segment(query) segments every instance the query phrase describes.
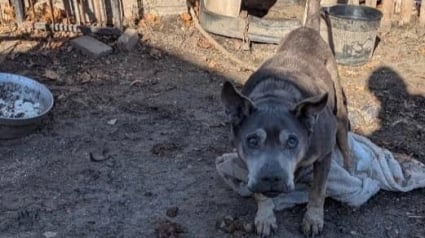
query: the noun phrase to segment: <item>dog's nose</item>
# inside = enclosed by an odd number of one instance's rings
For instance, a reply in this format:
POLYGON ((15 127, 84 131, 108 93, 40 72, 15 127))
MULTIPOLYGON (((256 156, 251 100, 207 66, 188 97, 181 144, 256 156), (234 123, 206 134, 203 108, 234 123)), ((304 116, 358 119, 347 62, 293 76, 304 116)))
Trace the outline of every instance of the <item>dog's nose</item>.
POLYGON ((268 183, 276 183, 281 181, 283 179, 279 176, 265 176, 261 178, 262 181, 268 183))

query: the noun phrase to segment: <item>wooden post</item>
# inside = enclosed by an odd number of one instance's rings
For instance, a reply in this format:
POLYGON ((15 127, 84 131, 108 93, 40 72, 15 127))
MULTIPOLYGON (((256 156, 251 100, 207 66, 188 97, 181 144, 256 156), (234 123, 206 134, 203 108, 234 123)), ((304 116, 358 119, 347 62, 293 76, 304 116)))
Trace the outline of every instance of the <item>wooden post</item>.
POLYGON ((81 16, 83 24, 86 24, 87 23, 86 12, 87 8, 86 10, 86 2, 87 4, 86 0, 80 0, 80 8, 81 16))
MULTIPOLYGON (((70 1, 66 0, 64 0, 63 3, 64 4, 64 8, 66 16, 66 22, 67 24, 71 24, 70 20, 71 12, 71 5, 70 1)), ((35 0, 30 0, 33 1, 35 0)))
POLYGON ((382 0, 382 8, 383 16, 381 20, 381 30, 385 32, 389 32, 391 28, 393 15, 394 15, 394 0, 382 0))
POLYGON ((49 4, 51 19, 52 22, 50 23, 54 24, 56 23, 55 20, 54 9, 53 0, 49 0, 49 4))
POLYGON ((403 0, 401 3, 401 16, 400 25, 402 25, 410 23, 412 14, 412 12, 414 4, 414 0, 403 0))
POLYGON ((80 20, 81 23, 84 24, 86 23, 85 19, 84 12, 83 0, 78 0, 78 8, 80 20))
POLYGON ((355 5, 359 5, 360 4, 360 0, 349 0, 349 4, 355 5))
POLYGON ((425 27, 425 0, 422 0, 421 2, 420 11, 419 22, 420 26, 425 27))
POLYGON ((25 13, 24 12, 24 8, 23 1, 21 0, 13 0, 13 4, 15 8, 16 20, 16 22, 19 26, 24 21, 24 17, 25 13))
POLYGON ((395 4, 394 2, 395 8, 394 6, 395 11, 394 9, 394 14, 400 14, 401 10, 401 4, 402 0, 394 0, 395 4))
POLYGON ((119 0, 112 0, 111 3, 112 10, 113 14, 113 21, 114 27, 119 28, 117 29, 122 29, 122 13, 121 9, 120 2, 119 0))
POLYGON ((376 8, 377 4, 377 0, 366 0, 366 6, 367 6, 371 7, 376 8))
POLYGON ((103 6, 100 5, 102 4, 100 0, 94 0, 94 6, 96 19, 97 23, 101 26, 104 26, 103 15, 103 6))
POLYGON ((79 7, 79 3, 78 0, 73 0, 73 12, 75 19, 76 24, 79 25, 81 24, 81 19, 79 7))

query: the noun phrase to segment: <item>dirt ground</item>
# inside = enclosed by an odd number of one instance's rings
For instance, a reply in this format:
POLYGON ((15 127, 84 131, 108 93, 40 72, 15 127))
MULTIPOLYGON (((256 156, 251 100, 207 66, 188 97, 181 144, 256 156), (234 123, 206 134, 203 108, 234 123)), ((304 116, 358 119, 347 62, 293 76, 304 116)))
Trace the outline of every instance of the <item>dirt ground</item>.
MULTIPOLYGON (((0 141, 0 238, 55 237, 214 237, 257 237, 249 232, 256 210, 254 199, 241 198, 222 183, 215 170, 214 158, 232 150, 229 141, 229 129, 219 96, 224 79, 242 83, 250 75, 220 55, 189 23, 174 17, 155 21, 141 26, 141 44, 130 53, 115 51, 111 55, 97 59, 88 58, 71 47, 66 34, 56 34, 54 38, 46 38, 44 34, 19 36, 4 33, 0 37, 1 45, 16 43, 13 50, 0 66, 0 71, 22 74, 38 80, 48 86, 55 96, 55 107, 41 128, 25 138, 0 141)), ((372 61, 361 67, 340 67, 344 87, 348 96, 350 116, 355 131, 368 137, 378 144, 398 153, 409 154, 425 163, 425 31, 411 26, 380 36, 381 40, 372 61)), ((425 238, 425 188, 407 193, 381 192, 360 208, 354 209, 329 199, 326 203, 324 237, 402 237, 425 238)), ((275 51, 276 45, 254 44, 251 52, 242 51, 238 40, 215 37, 228 49, 244 60, 258 64, 275 51)), ((278 237, 301 237, 300 226, 305 207, 298 206, 277 214, 279 226, 278 237)), ((104 37, 100 39, 115 47, 115 39, 104 37)))

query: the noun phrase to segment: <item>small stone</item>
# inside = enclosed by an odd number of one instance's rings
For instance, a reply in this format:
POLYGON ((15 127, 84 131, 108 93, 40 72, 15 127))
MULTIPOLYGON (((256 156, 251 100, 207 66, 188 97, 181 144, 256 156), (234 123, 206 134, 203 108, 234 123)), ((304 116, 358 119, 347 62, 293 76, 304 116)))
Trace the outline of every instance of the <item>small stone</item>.
POLYGON ((372 121, 378 119, 379 115, 381 111, 381 108, 377 105, 369 104, 371 105, 366 105, 361 108, 361 112, 364 112, 364 116, 368 121, 372 121))
POLYGON ((58 80, 59 78, 59 74, 52 70, 48 69, 46 69, 44 73, 44 77, 48 78, 46 79, 54 80, 58 80))
POLYGON ((48 232, 44 232, 43 235, 45 238, 52 238, 57 236, 57 233, 56 232, 46 231, 48 232))
POLYGON ((180 237, 181 232, 182 233, 186 233, 187 232, 186 228, 181 225, 167 220, 162 220, 164 221, 158 221, 155 226, 156 237, 161 238, 170 238, 174 237, 175 238, 180 237))
POLYGON ((106 122, 108 123, 106 124, 111 125, 115 125, 117 121, 117 119, 112 119, 106 122))
POLYGON ((225 222, 231 223, 230 222, 234 221, 234 220, 233 216, 229 215, 225 215, 227 216, 223 216, 225 217, 223 218, 225 222))
POLYGON ((227 215, 220 220, 217 220, 216 227, 217 229, 222 231, 226 233, 233 233, 240 228, 235 220, 232 216, 228 215, 227 215))
POLYGON ((172 208, 168 208, 166 212, 166 215, 169 217, 173 218, 177 216, 178 214, 179 208, 177 207, 170 207, 172 208))
POLYGON ((233 224, 235 228, 235 230, 240 231, 245 231, 245 229, 244 225, 245 225, 241 220, 237 219, 236 218, 234 222, 233 223, 233 224))
POLYGON ((62 100, 66 98, 67 97, 63 94, 60 94, 57 99, 60 100, 62 100))
POLYGON ((222 230, 226 227, 226 223, 222 220, 221 221, 217 221, 216 226, 218 229, 222 230))
POLYGON ((102 153, 89 152, 88 154, 90 161, 95 162, 101 162, 107 160, 111 158, 111 156, 107 155, 107 152, 106 151, 102 151, 102 153))
POLYGON ((236 228, 234 224, 232 223, 227 226, 225 228, 224 232, 231 234, 235 232, 236 230, 236 228))
POLYGON ((254 231, 254 225, 251 223, 246 223, 248 224, 244 224, 244 231, 247 233, 253 233, 254 231))
POLYGON ((83 72, 79 77, 81 81, 81 83, 87 83, 91 81, 91 75, 87 72, 83 72))
POLYGON ((421 27, 418 27, 416 30, 417 37, 420 38, 424 36, 425 36, 425 28, 421 27))
POLYGON ((149 55, 155 59, 157 59, 157 60, 162 58, 162 54, 160 50, 153 48, 149 51, 149 55))
POLYGON ((137 44, 139 40, 139 36, 137 31, 138 30, 129 28, 124 31, 124 32, 119 38, 117 44, 119 49, 120 48, 122 50, 129 51, 133 49, 137 44))

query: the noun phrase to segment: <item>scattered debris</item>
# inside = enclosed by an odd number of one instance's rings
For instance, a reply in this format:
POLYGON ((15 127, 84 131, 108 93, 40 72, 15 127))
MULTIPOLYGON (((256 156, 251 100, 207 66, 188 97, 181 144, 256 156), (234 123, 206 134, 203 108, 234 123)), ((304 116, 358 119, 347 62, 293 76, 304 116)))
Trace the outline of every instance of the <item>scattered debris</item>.
POLYGON ((245 224, 244 225, 244 231, 247 233, 253 233, 255 231, 254 226, 254 224, 252 223, 247 223, 245 224))
POLYGON ((134 86, 138 84, 143 84, 143 81, 141 80, 137 80, 139 79, 133 81, 129 84, 131 88, 133 86, 134 86))
POLYGON ((92 78, 90 74, 88 72, 84 72, 80 74, 79 78, 81 82, 82 83, 86 83, 90 82, 92 78))
POLYGON ((186 232, 185 228, 181 225, 170 221, 168 220, 161 220, 163 221, 158 221, 155 226, 156 237, 159 238, 176 238, 180 237, 180 234, 186 232))
POLYGON ((170 207, 172 208, 168 208, 166 212, 166 215, 169 217, 173 218, 177 216, 178 214, 179 208, 177 207, 170 207))
POLYGON ((117 119, 112 119, 106 122, 108 123, 106 124, 111 125, 115 125, 117 121, 117 119))
POLYGON ((149 51, 149 55, 154 58, 158 60, 162 58, 162 52, 160 50, 153 48, 149 51))
POLYGON ((217 67, 218 63, 211 59, 209 59, 207 60, 208 64, 208 67, 212 69, 217 67))
POLYGON ((149 13, 145 13, 147 14, 144 14, 142 19, 141 19, 139 23, 139 27, 153 26, 158 24, 160 23, 160 19, 157 15, 149 13))
POLYGON ((216 227, 217 229, 222 231, 226 233, 233 233, 237 231, 241 231, 247 233, 253 233, 254 231, 254 227, 253 223, 244 223, 240 220, 229 215, 225 215, 222 219, 217 220, 216 227))
POLYGON ((179 15, 181 12, 187 11, 188 4, 186 0, 144 0, 143 3, 143 12, 147 14, 155 14, 161 16, 179 15))
POLYGON ((183 12, 185 13, 181 13, 179 16, 180 19, 185 26, 189 26, 192 25, 192 16, 187 12, 183 12))
POLYGON ((19 43, 19 41, 17 40, 13 41, 2 41, 0 47, 0 64, 6 59, 9 54, 13 52, 13 51, 19 43))
POLYGON ((56 232, 46 231, 48 232, 44 232, 43 235, 45 238, 53 238, 57 236, 57 232, 56 232))
POLYGON ((63 100, 66 98, 65 94, 60 94, 57 98, 58 101, 63 100))
POLYGON ((89 157, 90 161, 95 162, 101 162, 109 159, 113 157, 110 155, 108 155, 108 151, 106 150, 104 150, 100 153, 89 152, 89 157))
POLYGON ((170 153, 171 152, 178 150, 178 146, 174 143, 159 143, 154 145, 153 145, 151 149, 151 153, 158 156, 164 156, 170 153))
POLYGON ((52 2, 54 6, 50 6, 48 1, 44 0, 40 0, 42 1, 36 1, 33 7, 35 11, 28 11, 27 14, 27 20, 35 21, 35 22, 39 21, 44 22, 56 22, 56 23, 65 21, 66 16, 64 6, 58 1, 56 1, 52 2))
POLYGON ((45 77, 48 79, 53 80, 58 80, 60 76, 59 75, 59 74, 52 70, 48 69, 46 69, 43 75, 45 77))
POLYGON ((201 48, 208 49, 212 48, 214 46, 204 37, 200 37, 197 42, 197 46, 201 48))

